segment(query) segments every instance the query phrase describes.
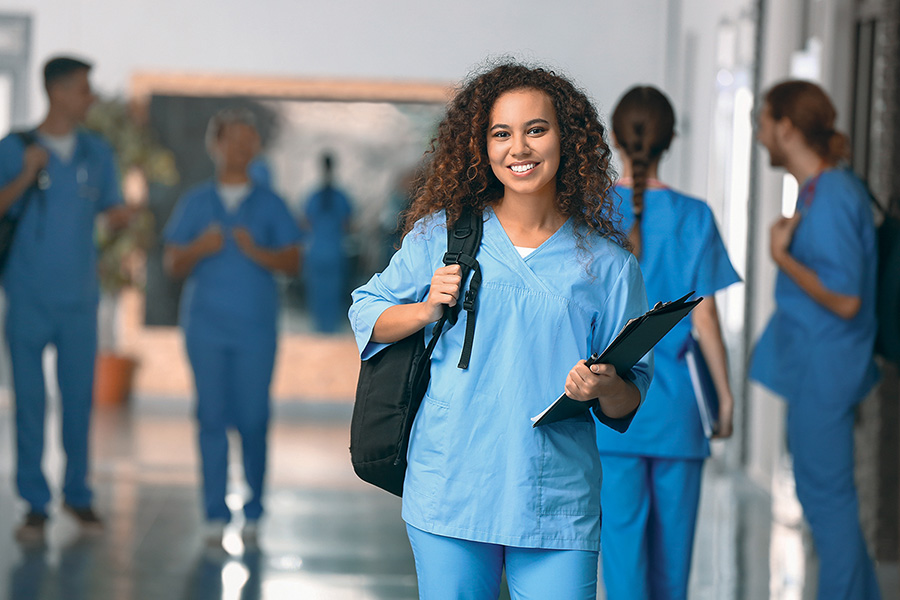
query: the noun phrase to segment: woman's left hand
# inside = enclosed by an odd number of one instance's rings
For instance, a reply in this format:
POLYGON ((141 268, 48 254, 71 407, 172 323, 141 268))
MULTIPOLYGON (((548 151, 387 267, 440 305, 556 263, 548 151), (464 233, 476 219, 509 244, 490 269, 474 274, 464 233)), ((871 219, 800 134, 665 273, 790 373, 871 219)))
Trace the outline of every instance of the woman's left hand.
POLYGON ((795 213, 791 218, 782 217, 771 226, 770 231, 770 252, 773 259, 779 266, 784 256, 788 254, 788 249, 790 245, 795 231, 801 219, 800 213, 795 213))
POLYGON ((613 391, 621 381, 614 366, 607 364, 597 364, 587 367, 584 360, 580 360, 569 372, 565 385, 565 393, 570 398, 581 401, 590 401, 613 391))

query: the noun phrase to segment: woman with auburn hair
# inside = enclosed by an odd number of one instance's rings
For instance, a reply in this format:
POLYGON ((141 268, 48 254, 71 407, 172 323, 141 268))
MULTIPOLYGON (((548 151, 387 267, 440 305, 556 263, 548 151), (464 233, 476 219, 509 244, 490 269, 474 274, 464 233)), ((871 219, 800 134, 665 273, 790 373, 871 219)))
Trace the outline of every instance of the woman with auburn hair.
POLYGON ((768 90, 759 118, 758 141, 768 150, 772 167, 784 167, 798 182, 800 189, 793 217, 780 219, 771 227, 770 253, 778 268, 775 290, 775 310, 753 353, 750 376, 787 401, 787 443, 792 456, 797 495, 809 524, 820 563, 818 599, 874 600, 880 597, 877 579, 862 532, 854 476, 854 427, 856 406, 870 392, 879 377, 872 357, 876 331, 876 241, 869 196, 862 182, 843 165, 850 152, 846 136, 835 130, 836 111, 826 93, 816 85, 805 81, 785 81, 768 90))
POLYGON ((424 327, 427 335, 446 305, 455 306, 462 282, 458 265, 442 266, 448 230, 466 206, 484 218, 483 237, 477 257, 484 278, 477 302, 478 323, 468 369, 456 366, 466 329, 465 312, 442 336, 432 356, 431 381, 411 431, 402 513, 415 557, 421 598, 433 599, 496 599, 505 567, 512 598, 595 599, 600 535, 600 464, 595 445, 595 423, 588 413, 534 429, 530 420, 563 391, 576 400, 595 402, 598 421, 621 431, 627 428, 650 382, 651 358, 642 359, 630 372, 618 374, 610 365, 585 366, 584 359, 603 350, 629 320, 647 310, 641 272, 612 216, 610 152, 594 107, 580 90, 552 71, 505 63, 471 78, 455 96, 437 133, 433 155, 407 217, 405 238, 386 269, 354 292, 350 317, 363 360, 424 327))
POLYGON ((670 188, 657 179, 658 166, 675 133, 675 112, 665 95, 654 87, 641 86, 630 89, 619 101, 612 116, 614 144, 622 160, 624 175, 617 185, 624 221, 644 276, 649 303, 674 299, 692 290, 705 299, 691 312, 691 320, 678 323, 654 349, 655 370, 646 405, 623 436, 598 429, 597 440, 603 466, 602 504, 604 511, 603 544, 603 577, 609 600, 644 598, 657 600, 687 598, 693 541, 700 494, 703 461, 711 452, 703 429, 683 349, 691 341, 692 327, 714 382, 721 408, 715 437, 728 438, 732 430, 733 399, 728 380, 726 353, 720 330, 714 293, 740 280, 727 256, 709 205, 670 188))

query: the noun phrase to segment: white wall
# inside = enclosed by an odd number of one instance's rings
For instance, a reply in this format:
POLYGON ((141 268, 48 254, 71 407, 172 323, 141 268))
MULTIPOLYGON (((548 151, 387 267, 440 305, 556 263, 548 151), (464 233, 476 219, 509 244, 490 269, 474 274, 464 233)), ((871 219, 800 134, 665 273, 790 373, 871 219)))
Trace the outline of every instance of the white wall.
POLYGON ((296 77, 365 78, 456 82, 487 56, 508 53, 560 67, 584 87, 605 113, 625 89, 637 81, 656 83, 662 82, 666 11, 670 0, 579 0, 498 2, 491 0, 459 0, 439 3, 416 0, 369 2, 362 0, 261 0, 257 2, 176 0, 4 0, 3 11, 27 13, 35 17, 31 117, 39 119, 45 108, 37 72, 42 62, 55 53, 75 52, 95 60, 94 81, 101 92, 125 92, 134 70, 201 71, 228 74, 254 74, 296 77))

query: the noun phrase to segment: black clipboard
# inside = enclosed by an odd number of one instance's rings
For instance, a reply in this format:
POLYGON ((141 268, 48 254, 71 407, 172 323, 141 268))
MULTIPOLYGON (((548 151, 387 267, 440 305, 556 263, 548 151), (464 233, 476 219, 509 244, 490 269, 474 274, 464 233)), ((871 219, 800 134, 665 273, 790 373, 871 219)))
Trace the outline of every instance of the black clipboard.
MULTIPOLYGON (((654 308, 639 317, 630 320, 616 337, 600 355, 593 355, 585 362, 589 366, 597 363, 612 364, 620 376, 628 371, 644 356, 683 318, 698 304, 702 301, 702 297, 692 301, 687 300, 696 292, 692 291, 678 300, 657 304, 654 308)), ((569 398, 563 393, 541 413, 531 418, 533 428, 579 415, 590 408, 599 406, 598 400, 583 402, 569 398)), ((599 418, 604 421, 599 411, 595 411, 599 418)))

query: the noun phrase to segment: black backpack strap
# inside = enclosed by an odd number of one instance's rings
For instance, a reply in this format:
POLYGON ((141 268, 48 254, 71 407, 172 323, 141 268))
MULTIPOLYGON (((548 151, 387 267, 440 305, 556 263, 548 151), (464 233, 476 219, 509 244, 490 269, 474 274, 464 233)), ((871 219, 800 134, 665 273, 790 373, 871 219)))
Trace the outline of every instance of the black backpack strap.
MULTIPOLYGON (((458 365, 459 369, 466 369, 470 361, 476 320, 476 302, 482 279, 481 270, 476 258, 481 241, 483 228, 483 216, 468 208, 464 208, 459 218, 453 226, 448 228, 448 249, 443 258, 444 265, 459 264, 462 269, 463 287, 470 272, 472 276, 468 288, 463 295, 462 309, 467 312, 467 323, 462 352, 458 365)), ((448 317, 451 327, 456 321, 460 307, 458 303, 449 313, 448 317)))

